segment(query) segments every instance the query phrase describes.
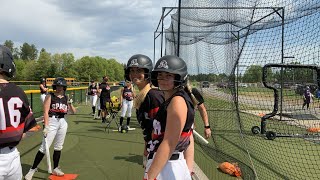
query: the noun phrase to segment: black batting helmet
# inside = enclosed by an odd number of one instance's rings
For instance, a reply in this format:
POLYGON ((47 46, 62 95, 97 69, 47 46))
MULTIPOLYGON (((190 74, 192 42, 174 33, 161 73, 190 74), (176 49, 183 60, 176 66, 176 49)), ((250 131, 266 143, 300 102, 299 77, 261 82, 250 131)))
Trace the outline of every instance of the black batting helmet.
POLYGON ((56 90, 56 86, 63 86, 64 91, 66 91, 67 87, 67 83, 66 80, 62 77, 57 77, 54 81, 52 85, 53 90, 56 90))
POLYGON ((16 69, 12 54, 9 48, 6 47, 2 45, 0 45, 0 72, 4 72, 6 75, 6 76, 10 78, 14 77, 16 69))
POLYGON ((128 60, 127 65, 125 69, 125 80, 131 81, 129 76, 129 72, 131 67, 136 67, 145 69, 145 77, 146 79, 150 77, 150 74, 153 68, 153 65, 151 60, 148 56, 140 54, 135 54, 137 55, 134 55, 128 60))
POLYGON ((175 87, 181 86, 185 86, 187 84, 188 74, 187 70, 187 66, 184 60, 174 55, 168 55, 161 57, 157 62, 151 74, 151 81, 154 86, 158 87, 158 82, 157 80, 158 72, 166 72, 170 73, 175 74, 175 87))
POLYGON ((41 78, 40 81, 40 83, 42 83, 46 81, 46 79, 45 78, 41 78))

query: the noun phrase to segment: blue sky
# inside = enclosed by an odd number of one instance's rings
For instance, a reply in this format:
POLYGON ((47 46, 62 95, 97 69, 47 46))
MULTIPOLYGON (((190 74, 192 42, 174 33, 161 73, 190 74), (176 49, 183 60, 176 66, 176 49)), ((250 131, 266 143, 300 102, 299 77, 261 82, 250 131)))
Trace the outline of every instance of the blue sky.
POLYGON ((77 59, 83 56, 100 56, 106 58, 115 58, 120 62, 124 63, 132 54, 141 53, 153 57, 153 33, 159 21, 163 6, 177 6, 177 0, 73 0, 10 0, 10 1, 1 1, 0 22, 1 26, 0 31, 0 41, 1 45, 5 40, 11 40, 18 46, 25 42, 36 45, 38 49, 44 48, 49 52, 56 53, 72 52, 77 59))

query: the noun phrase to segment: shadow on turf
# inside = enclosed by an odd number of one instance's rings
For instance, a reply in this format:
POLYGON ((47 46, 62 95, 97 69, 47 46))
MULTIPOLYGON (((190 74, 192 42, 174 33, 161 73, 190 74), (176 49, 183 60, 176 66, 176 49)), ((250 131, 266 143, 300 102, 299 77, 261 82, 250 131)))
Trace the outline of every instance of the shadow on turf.
POLYGON ((92 119, 93 120, 78 120, 72 121, 76 124, 83 123, 91 124, 93 124, 97 123, 97 121, 92 119))
MULTIPOLYGON (((69 132, 66 134, 72 135, 85 137, 96 138, 96 139, 111 140, 117 142, 135 143, 136 144, 144 144, 144 142, 134 141, 123 140, 117 139, 109 138, 106 136, 103 137, 99 136, 92 136, 88 135, 87 136, 88 132, 81 132, 83 133, 77 132, 69 132)), ((96 132, 98 131, 94 131, 92 133, 96 132)), ((106 134, 108 134, 107 132, 106 134)))
MULTIPOLYGON (((31 165, 27 164, 22 164, 22 168, 23 176, 23 178, 25 174, 26 175, 31 167, 31 165)), ((47 170, 43 170, 39 168, 38 169, 34 176, 33 175, 33 179, 42 179, 44 180, 48 178, 43 178, 37 177, 37 173, 41 173, 46 174, 47 172, 47 170)), ((49 174, 48 175, 49 177, 49 174)))
POLYGON ((129 162, 136 163, 142 166, 142 155, 130 154, 128 155, 130 156, 115 156, 114 159, 117 160, 124 160, 129 162))

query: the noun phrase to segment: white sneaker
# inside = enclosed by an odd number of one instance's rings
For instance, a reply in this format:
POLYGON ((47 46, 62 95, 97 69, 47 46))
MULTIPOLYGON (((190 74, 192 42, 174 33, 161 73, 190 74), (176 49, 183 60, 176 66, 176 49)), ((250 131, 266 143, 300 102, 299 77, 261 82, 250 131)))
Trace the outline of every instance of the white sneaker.
POLYGON ((109 113, 106 117, 108 120, 110 118, 110 114, 109 113))
POLYGON ((118 128, 118 130, 120 133, 122 128, 120 127, 122 127, 121 124, 118 128))
POLYGON ((37 168, 33 169, 28 170, 30 171, 25 175, 25 180, 32 180, 32 178, 34 174, 37 170, 37 168))
POLYGON ((53 171, 53 173, 51 174, 58 176, 64 176, 64 174, 60 168, 58 167, 56 167, 53 171))

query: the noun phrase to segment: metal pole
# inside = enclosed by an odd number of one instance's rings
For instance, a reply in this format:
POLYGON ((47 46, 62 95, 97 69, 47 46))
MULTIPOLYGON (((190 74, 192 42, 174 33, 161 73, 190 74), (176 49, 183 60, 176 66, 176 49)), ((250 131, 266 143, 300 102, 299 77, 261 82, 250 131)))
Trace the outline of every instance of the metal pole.
POLYGON ((179 0, 178 13, 178 33, 177 48, 177 56, 181 55, 180 54, 180 25, 181 11, 181 0, 179 0))
POLYGON ((162 20, 161 24, 162 22, 161 27, 162 25, 161 32, 161 50, 160 57, 162 57, 163 52, 162 54, 163 50, 163 37, 164 25, 164 21, 163 23, 164 19, 163 14, 164 14, 165 8, 163 8, 162 11, 162 18, 161 16, 162 20))
POLYGON ((239 36, 240 38, 240 33, 238 30, 237 37, 238 35, 237 40, 237 60, 238 58, 237 67, 237 89, 236 93, 238 103, 239 101, 239 94, 238 96, 239 88, 239 57, 238 59, 240 46, 239 38, 240 40, 239 36))
POLYGON ((154 49, 153 58, 153 62, 155 65, 155 51, 156 45, 155 40, 156 42, 156 32, 154 32, 154 45, 153 43, 154 49))
MULTIPOLYGON (((284 12, 285 14, 284 8, 282 8, 282 22, 281 24, 282 28, 281 37, 282 35, 281 50, 281 64, 285 63, 284 62, 284 15, 285 17, 284 12)), ((280 113, 282 114, 283 97, 283 67, 281 67, 281 82, 280 95, 281 99, 280 104, 281 102, 280 107, 280 113)), ((280 116, 280 121, 282 120, 282 116, 280 116)))

